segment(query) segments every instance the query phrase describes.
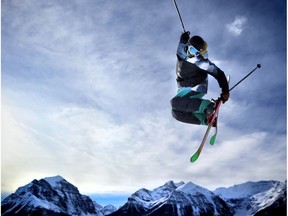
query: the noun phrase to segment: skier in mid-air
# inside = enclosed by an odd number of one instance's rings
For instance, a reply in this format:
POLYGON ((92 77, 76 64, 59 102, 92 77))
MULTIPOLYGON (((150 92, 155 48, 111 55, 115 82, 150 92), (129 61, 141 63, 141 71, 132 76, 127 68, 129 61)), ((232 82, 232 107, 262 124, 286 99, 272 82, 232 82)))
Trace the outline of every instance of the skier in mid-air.
POLYGON ((225 73, 208 59, 207 44, 200 36, 194 36, 190 38, 190 32, 188 31, 181 34, 180 41, 177 50, 177 66, 176 70, 178 90, 177 95, 171 100, 172 112, 173 117, 181 122, 202 125, 208 125, 211 119, 216 104, 212 101, 201 98, 207 93, 208 85, 208 74, 212 76, 217 80, 219 85, 222 90, 221 97, 222 102, 225 103, 229 98, 229 85, 225 73))

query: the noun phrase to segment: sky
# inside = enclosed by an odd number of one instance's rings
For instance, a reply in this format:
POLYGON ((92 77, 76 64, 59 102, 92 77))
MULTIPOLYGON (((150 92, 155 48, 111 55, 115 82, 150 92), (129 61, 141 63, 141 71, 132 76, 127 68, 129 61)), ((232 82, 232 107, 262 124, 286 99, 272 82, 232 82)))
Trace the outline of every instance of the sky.
MULTIPOLYGON (((286 59, 286 0, 267 1, 255 0, 229 1, 220 0, 188 1, 177 1, 185 28, 192 35, 201 35, 208 44, 209 59, 231 77, 230 86, 234 85, 259 64, 263 65, 232 91, 229 100, 221 108, 218 120, 219 132, 215 145, 206 144, 197 163, 190 163, 190 157, 197 149, 207 127, 182 123, 174 119, 171 114, 170 99, 174 97, 177 90, 175 69, 176 63, 176 49, 183 29, 172 1, 136 0, 49 0, 45 1, 31 0, 2 0, 1 11, 1 53, 1 193, 10 193, 35 179, 59 175, 76 186, 82 194, 130 194, 141 188, 154 189, 170 180, 192 182, 212 190, 218 187, 230 186, 248 181, 271 180, 286 180, 287 163, 286 134, 286 59)), ((217 98, 221 92, 215 78, 209 77, 209 91, 205 98, 217 98)))

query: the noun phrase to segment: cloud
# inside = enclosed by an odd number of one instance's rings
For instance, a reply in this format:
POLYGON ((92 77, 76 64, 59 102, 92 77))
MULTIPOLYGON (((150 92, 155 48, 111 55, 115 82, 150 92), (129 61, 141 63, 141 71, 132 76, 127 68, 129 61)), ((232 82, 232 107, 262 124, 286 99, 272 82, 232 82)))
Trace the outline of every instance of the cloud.
POLYGON ((237 37, 238 36, 240 36, 242 32, 245 28, 245 25, 248 19, 246 17, 242 16, 236 16, 234 21, 231 23, 226 25, 227 30, 233 35, 237 37))
POLYGON ((217 143, 213 146, 206 145, 201 157, 197 164, 190 171, 194 173, 192 180, 209 188, 214 189, 220 185, 227 186, 231 186, 231 181, 233 184, 246 182, 248 179, 252 181, 257 181, 263 179, 271 179, 271 175, 278 179, 285 180, 286 176, 286 165, 282 166, 278 166, 277 164, 281 164, 283 160, 286 156, 286 152, 280 149, 285 148, 285 135, 275 136, 271 136, 270 134, 263 132, 248 133, 244 134, 239 131, 229 129, 222 125, 221 130, 223 131, 218 136, 217 143), (265 140, 269 140, 269 146, 264 146, 265 140), (210 181, 211 178, 215 180, 216 184, 210 181), (225 140, 221 139, 225 136, 225 140))
MULTIPOLYGON (((11 115, 13 108, 5 106, 4 111, 5 117, 3 121, 6 125, 3 138, 3 143, 10 143, 2 150, 10 157, 3 157, 3 179, 10 178, 9 185, 5 182, 5 190, 27 183, 27 177, 23 174, 33 166, 33 174, 37 173, 33 178, 49 175, 60 174, 76 183, 83 192, 100 191, 104 192, 119 189, 120 184, 124 191, 139 187, 147 180, 153 182, 155 169, 159 175, 159 184, 166 180, 173 170, 161 173, 161 170, 171 166, 166 161, 176 160, 181 163, 180 157, 175 158, 173 151, 180 153, 188 147, 182 146, 187 142, 180 142, 175 135, 175 128, 170 126, 171 119, 166 116, 170 114, 170 110, 147 114, 137 120, 137 124, 133 122, 125 122, 121 124, 117 124, 112 116, 100 110, 88 108, 74 107, 67 106, 53 112, 42 113, 46 120, 42 122, 35 115, 28 117, 29 111, 22 109, 21 114, 28 116, 24 124, 20 122, 18 117, 11 115), (23 177, 19 183, 19 175, 23 177)), ((177 166, 176 162, 173 167, 177 166)))
MULTIPOLYGON (((117 1, 72 1, 70 5, 55 1, 50 2, 24 1, 19 2, 3 1, 2 86, 3 136, 2 163, 3 185, 11 191, 35 178, 42 178, 46 176, 61 175, 79 187, 81 192, 134 191, 141 187, 154 188, 171 179, 177 181, 194 181, 204 186, 215 184, 228 184, 234 181, 250 180, 256 178, 249 165, 254 163, 260 178, 269 177, 282 179, 284 174, 278 174, 287 166, 281 165, 275 172, 270 172, 275 164, 284 164, 283 154, 278 158, 279 152, 283 152, 285 141, 282 128, 285 123, 282 116, 274 111, 285 106, 285 102, 279 101, 267 104, 266 100, 270 94, 263 92, 263 85, 269 93, 280 83, 284 87, 286 70, 275 78, 271 73, 262 72, 261 82, 257 80, 256 74, 231 94, 231 98, 221 109, 219 120, 219 135, 215 146, 206 145, 197 164, 191 164, 189 160, 201 141, 206 128, 198 126, 181 123, 172 118, 169 101, 175 95, 177 88, 175 78, 176 49, 181 29, 172 4, 125 1, 125 3, 117 1), (263 167, 260 159, 272 157, 275 162, 263 167), (231 179, 235 167, 240 170, 235 178, 231 179), (256 155, 253 159, 248 152, 251 147, 256 155), (272 146, 278 146, 273 151, 272 146)), ((231 52, 231 41, 220 27, 230 19, 224 12, 213 29, 218 12, 205 18, 213 32, 199 19, 194 23, 197 13, 185 13, 185 20, 191 20, 195 31, 201 29, 218 42, 210 45, 211 51, 216 47, 215 57, 210 60, 232 74, 232 86, 250 70, 251 65, 245 64, 247 51, 236 53, 241 61, 235 62, 235 49, 231 52), (219 35, 223 35, 226 44, 219 43, 219 35), (221 52, 225 51, 232 58, 223 58, 221 52)), ((248 18, 239 16, 226 29, 235 36, 242 34, 246 26, 248 18)), ((220 89, 217 82, 212 78, 208 98, 218 98, 220 89)), ((265 52, 265 60, 270 62, 280 57, 275 54, 265 52)), ((284 69, 283 61, 278 60, 276 65, 284 69)), ((256 55, 253 48, 251 56, 256 55)), ((207 4, 203 4, 201 8, 206 8, 207 4)), ((244 41, 238 39, 239 45, 244 41)))

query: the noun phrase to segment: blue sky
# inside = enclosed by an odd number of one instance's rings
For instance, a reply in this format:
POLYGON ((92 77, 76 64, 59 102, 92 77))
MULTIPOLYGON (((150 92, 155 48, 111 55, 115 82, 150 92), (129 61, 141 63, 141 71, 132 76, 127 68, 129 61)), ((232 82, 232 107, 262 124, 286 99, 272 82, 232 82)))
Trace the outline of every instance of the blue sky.
MULTIPOLYGON (((172 1, 94 0, 49 1, 27 0, 2 0, 2 77, 1 96, 2 100, 1 161, 2 193, 13 192, 20 186, 44 177, 60 175, 78 187, 81 193, 110 193, 125 194, 134 192, 141 187, 152 189, 170 180, 192 182, 211 189, 249 181, 276 179, 286 180, 286 0, 266 1, 253 0, 235 1, 214 0, 196 1, 177 1, 186 29, 193 34, 201 35, 208 43, 209 59, 231 76, 231 87, 260 63, 262 67, 232 91, 230 100, 221 107, 219 121, 219 134, 215 146, 206 145, 198 162, 192 165, 189 161, 190 157, 197 149, 206 128, 202 126, 185 124, 172 119, 169 100, 175 95, 177 88, 175 80, 176 50, 182 28, 172 1)), ((210 77, 208 99, 217 98, 220 92, 217 82, 210 77)))

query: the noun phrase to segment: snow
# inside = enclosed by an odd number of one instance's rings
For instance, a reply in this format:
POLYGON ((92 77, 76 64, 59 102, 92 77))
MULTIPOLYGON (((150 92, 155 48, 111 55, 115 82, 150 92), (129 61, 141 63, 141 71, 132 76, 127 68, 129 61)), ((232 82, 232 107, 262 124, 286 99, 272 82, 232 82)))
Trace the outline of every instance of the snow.
POLYGON ((32 194, 30 200, 29 204, 35 207, 42 207, 42 208, 51 210, 55 212, 61 212, 61 209, 59 207, 52 203, 46 200, 42 199, 40 199, 36 197, 33 195, 32 194))
POLYGON ((286 187, 286 183, 283 183, 275 181, 261 181, 259 182, 247 182, 243 184, 235 185, 231 187, 227 188, 219 188, 214 191, 214 193, 220 196, 229 203, 231 207, 235 210, 235 216, 252 215, 258 211, 266 208, 271 205, 282 195, 286 187), (235 199, 239 201, 235 202, 234 200, 231 204, 228 199, 235 199))
POLYGON ((176 191, 180 191, 184 193, 192 195, 192 196, 198 194, 196 193, 200 193, 204 195, 210 203, 214 203, 213 198, 212 200, 213 193, 207 189, 200 186, 196 185, 191 182, 189 182, 187 183, 182 185, 176 189, 176 191))
POLYGON ((181 191, 185 193, 190 193, 196 189, 197 191, 197 185, 196 185, 191 182, 189 182, 180 186, 175 190, 180 191, 181 191))
MULTIPOLYGON (((52 203, 46 200, 40 199, 35 196, 28 191, 27 188, 23 187, 24 188, 20 188, 21 192, 25 192, 24 195, 22 195, 20 199, 17 199, 13 206, 10 210, 11 211, 15 208, 17 208, 17 212, 18 212, 23 208, 28 205, 30 206, 39 207, 41 208, 53 210, 55 212, 60 212, 60 211, 59 207, 52 203), (20 208, 18 207, 21 206, 20 208)), ((29 184, 28 187, 32 185, 30 184, 29 184)), ((20 194, 20 191, 19 192, 20 194)))
POLYGON ((178 183, 174 183, 174 184, 177 188, 180 187, 180 186, 186 184, 182 181, 178 183))
POLYGON ((201 193, 202 193, 206 195, 211 195, 211 192, 209 190, 197 185, 196 185, 191 182, 189 182, 180 186, 175 190, 180 191, 181 191, 188 194, 192 194, 192 195, 198 192, 201 193))
POLYGON ((272 181, 262 181, 258 182, 248 182, 230 187, 226 188, 218 188, 213 192, 216 194, 220 196, 225 199, 234 199, 245 198, 253 196, 255 194, 265 191, 269 190, 273 185, 276 182, 272 181))
POLYGON ((44 180, 50 184, 52 188, 57 188, 59 184, 59 182, 63 181, 64 179, 64 181, 66 180, 62 177, 58 175, 57 176, 44 178, 44 180))
POLYGON ((272 188, 268 190, 257 194, 252 197, 252 208, 253 210, 261 208, 259 209, 261 209, 271 205, 280 197, 283 192, 286 186, 286 184, 282 183, 277 183, 279 184, 275 184, 272 188))

